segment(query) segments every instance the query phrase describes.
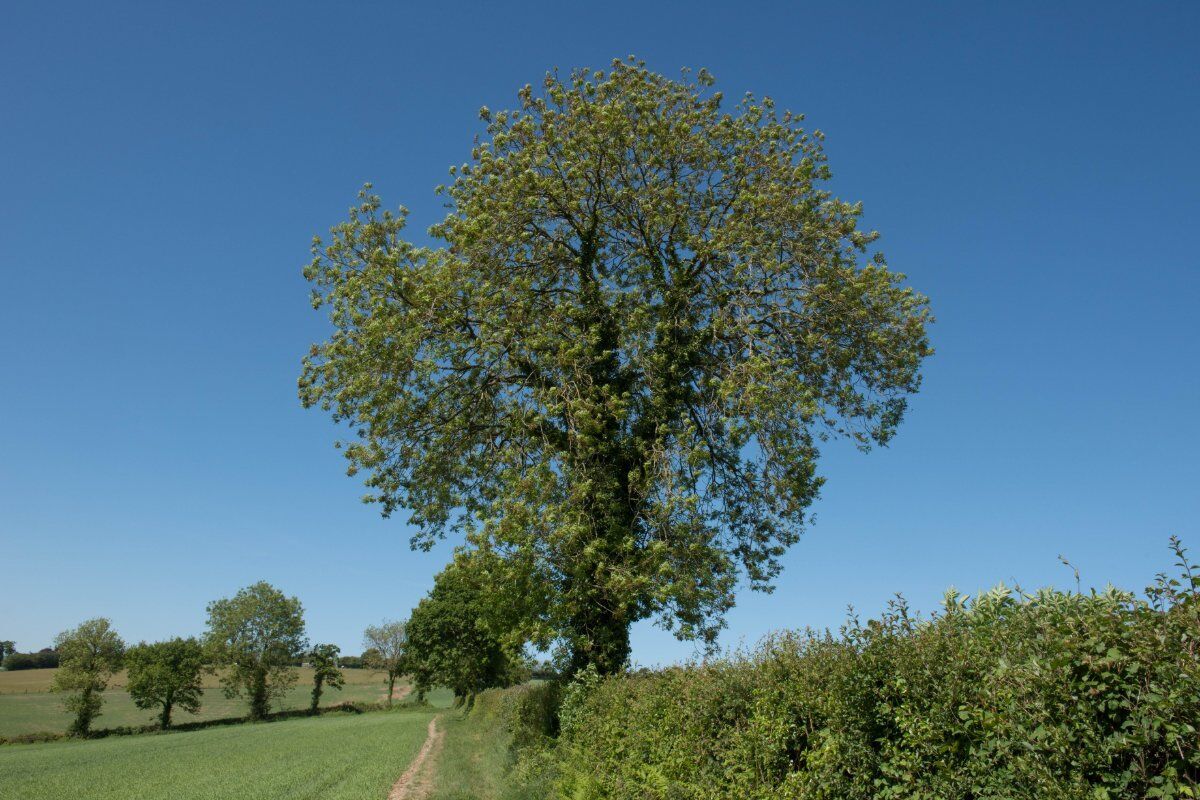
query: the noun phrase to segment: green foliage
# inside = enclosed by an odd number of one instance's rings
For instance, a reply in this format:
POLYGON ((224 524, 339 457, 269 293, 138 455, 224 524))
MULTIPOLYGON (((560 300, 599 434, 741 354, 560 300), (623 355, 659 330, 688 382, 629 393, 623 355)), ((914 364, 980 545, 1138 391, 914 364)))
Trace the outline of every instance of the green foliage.
POLYGON ((342 689, 345 682, 344 676, 340 668, 338 658, 341 648, 332 644, 319 644, 314 647, 309 655, 309 661, 313 671, 313 686, 311 699, 310 712, 314 714, 318 711, 323 688, 342 689))
POLYGON ((55 638, 54 647, 60 658, 60 665, 54 676, 51 691, 69 693, 63 703, 64 709, 75 715, 69 731, 74 735, 84 736, 89 733, 92 720, 99 715, 103 702, 102 693, 112 675, 121 668, 125 645, 106 618, 95 618, 82 623, 77 627, 61 633, 55 638))
POLYGON ((34 653, 28 653, 10 652, 3 661, 3 668, 8 671, 15 671, 31 669, 44 669, 55 668, 59 666, 59 654, 48 648, 34 653))
POLYGON ((211 602, 208 606, 208 629, 204 642, 214 664, 228 667, 221 680, 227 697, 245 696, 249 702, 251 718, 261 719, 269 712, 271 700, 282 696, 297 679, 290 667, 292 661, 301 657, 307 646, 302 607, 297 597, 289 598, 266 582, 259 582, 238 592, 234 597, 211 602))
POLYGON ((381 625, 368 627, 364 632, 364 642, 365 650, 362 657, 365 666, 385 672, 388 689, 388 705, 392 704, 395 685, 396 681, 406 668, 407 636, 407 623, 403 621, 385 621, 381 625))
POLYGON ((555 754, 560 776, 559 796, 578 798, 836 798, 840 800, 883 800, 887 798, 1084 800, 1199 797, 1200 785, 1200 576, 1182 557, 1183 578, 1162 578, 1143 598, 1114 589, 1084 594, 1044 590, 1027 596, 1002 587, 970 600, 951 591, 942 613, 931 619, 915 619, 900 600, 876 621, 848 623, 840 636, 810 632, 775 636, 752 653, 696 665, 599 680, 568 693, 562 712, 563 734, 555 754))
POLYGON ((11 640, 0 640, 0 667, 9 655, 16 653, 15 642, 11 640))
POLYGON ((543 647, 555 640, 566 646, 572 671, 590 663, 612 673, 628 658, 630 623, 652 617, 682 637, 714 641, 741 577, 753 589, 770 590, 786 548, 797 541, 822 481, 815 472, 820 440, 846 436, 865 448, 892 438, 928 354, 926 301, 868 251, 877 235, 857 228, 862 207, 831 196, 821 133, 802 130, 801 118, 751 94, 727 110, 707 71, 673 82, 630 59, 604 71, 579 70, 521 90, 517 110, 482 114, 488 130, 445 191, 451 213, 430 231, 445 247, 420 248, 402 237, 408 212, 390 213, 367 188, 327 245, 317 239, 306 275, 314 285, 313 306, 328 309, 335 331, 304 360, 300 399, 349 424, 359 438, 345 446, 352 474, 360 470, 385 515, 405 506, 419 531, 412 544, 427 548, 450 529, 465 533, 471 547, 497 556, 494 600, 514 613, 526 638, 543 647))
POLYGON ((199 713, 203 693, 202 676, 205 665, 203 646, 194 638, 177 638, 151 644, 142 643, 126 651, 125 664, 128 674, 126 689, 139 709, 159 709, 159 721, 162 728, 170 728, 173 709, 179 707, 191 714, 199 713))
POLYGON ((412 613, 408 627, 408 655, 406 666, 418 690, 425 691, 434 686, 449 686, 460 700, 468 700, 476 693, 490 687, 506 686, 523 677, 523 661, 518 647, 506 641, 503 635, 503 608, 495 603, 478 556, 461 553, 437 577, 433 588, 412 613))

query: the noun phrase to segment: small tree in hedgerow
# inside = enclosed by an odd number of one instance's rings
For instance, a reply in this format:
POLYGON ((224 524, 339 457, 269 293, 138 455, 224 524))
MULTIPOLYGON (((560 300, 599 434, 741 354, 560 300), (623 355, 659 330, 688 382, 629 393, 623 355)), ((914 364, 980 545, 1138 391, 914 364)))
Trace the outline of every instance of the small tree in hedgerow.
POLYGON ((99 715, 103 702, 102 693, 112 675, 122 667, 124 644, 107 619, 98 618, 82 622, 78 627, 59 634, 53 645, 60 658, 59 667, 54 676, 51 691, 70 693, 64 702, 65 709, 75 715, 69 729, 73 735, 85 736, 90 732, 92 720, 99 715))
POLYGON ((319 644, 314 647, 309 655, 309 662, 314 672, 313 677, 314 683, 311 698, 310 713, 317 713, 324 687, 340 690, 344 685, 344 677, 338 663, 340 648, 332 644, 319 644))
POLYGON ((525 637, 542 648, 556 640, 567 648, 571 672, 592 664, 604 675, 620 670, 629 657, 629 626, 650 617, 683 638, 713 644, 740 585, 769 592, 788 547, 798 541, 823 481, 816 469, 822 441, 844 437, 864 450, 893 438, 929 354, 927 302, 871 248, 878 234, 859 228, 862 206, 831 195, 822 133, 802 129, 802 118, 750 93, 728 105, 706 70, 672 81, 631 58, 603 70, 578 70, 520 89, 515 110, 479 113, 487 129, 445 189, 449 214, 428 231, 443 247, 421 246, 404 238, 407 211, 387 212, 368 187, 327 243, 316 239, 306 275, 314 287, 313 304, 328 311, 334 332, 305 358, 300 384, 301 403, 329 410, 356 435, 344 452, 387 516, 400 507, 410 511, 414 546, 427 549, 447 533, 465 534, 468 547, 499 553, 493 601, 518 610, 525 637))
POLYGON ((408 627, 408 652, 407 667, 420 694, 435 686, 446 686, 453 690, 457 702, 470 702, 475 693, 491 687, 510 685, 521 673, 523 662, 519 648, 507 642, 497 629, 503 626, 477 563, 466 554, 460 554, 437 577, 433 588, 412 613, 408 627))
POLYGON ((205 667, 204 649, 196 638, 178 638, 150 644, 144 642, 129 649, 125 655, 125 664, 128 675, 126 689, 137 706, 142 709, 157 709, 160 725, 164 730, 170 727, 174 708, 179 708, 192 714, 199 713, 203 691, 202 677, 205 667))
POLYGON ((392 705, 395 682, 405 669, 405 659, 407 644, 407 632, 406 623, 402 621, 384 621, 381 625, 368 627, 364 632, 364 666, 385 672, 388 689, 388 705, 392 705))
POLYGON ((244 696, 249 700, 250 719, 263 719, 269 711, 271 700, 284 694, 298 679, 290 664, 301 657, 307 648, 302 607, 297 597, 290 598, 268 583, 259 582, 238 592, 234 597, 215 601, 208 605, 208 631, 205 638, 206 647, 215 665, 225 667, 221 679, 226 696, 230 698, 244 696))

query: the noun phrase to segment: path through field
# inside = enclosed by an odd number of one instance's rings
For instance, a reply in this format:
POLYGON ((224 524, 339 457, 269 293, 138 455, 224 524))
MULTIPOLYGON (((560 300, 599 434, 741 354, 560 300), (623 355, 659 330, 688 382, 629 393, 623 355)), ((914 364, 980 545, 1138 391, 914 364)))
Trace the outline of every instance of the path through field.
POLYGON ((394 784, 388 796, 388 800, 417 800, 427 795, 431 770, 423 770, 427 762, 434 760, 441 743, 442 733, 437 724, 439 718, 435 717, 428 723, 427 736, 421 748, 405 772, 394 784))
MULTIPOLYGON (((411 685, 402 685, 394 689, 393 698, 394 703, 401 701, 411 693, 412 689, 411 685)), ((385 687, 381 692, 379 700, 386 703, 388 699, 388 692, 385 687)))

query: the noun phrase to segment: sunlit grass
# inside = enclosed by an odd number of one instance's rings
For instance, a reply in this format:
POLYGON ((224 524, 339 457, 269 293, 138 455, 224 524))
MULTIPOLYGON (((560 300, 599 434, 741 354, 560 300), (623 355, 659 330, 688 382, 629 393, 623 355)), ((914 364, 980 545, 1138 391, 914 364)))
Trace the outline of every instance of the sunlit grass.
POLYGON ((100 740, 0 747, 0 798, 32 800, 87 797, 91 800, 167 800, 305 798, 328 800, 383 798, 422 744, 432 709, 420 708, 362 714, 334 714, 321 717, 212 728, 201 731, 108 738, 100 740))

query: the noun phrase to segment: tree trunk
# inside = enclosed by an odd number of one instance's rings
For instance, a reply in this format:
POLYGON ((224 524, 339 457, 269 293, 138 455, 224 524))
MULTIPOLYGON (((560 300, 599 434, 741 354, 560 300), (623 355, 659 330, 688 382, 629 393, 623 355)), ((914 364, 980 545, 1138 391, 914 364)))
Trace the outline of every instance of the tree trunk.
POLYGON ((266 670, 258 667, 253 674, 251 690, 250 715, 252 720, 264 720, 269 711, 266 680, 266 670))
POLYGON ((320 675, 314 677, 314 687, 312 691, 310 713, 315 715, 318 711, 320 698, 321 696, 323 679, 320 675))
POLYGON ((572 626, 578 638, 571 648, 570 669, 572 675, 592 664, 601 675, 610 675, 621 671, 625 666, 631 651, 629 636, 629 623, 605 610, 608 604, 598 597, 573 618, 572 626))
POLYGON ((90 731, 90 725, 93 715, 92 698, 93 690, 91 685, 85 685, 81 692, 79 705, 76 718, 71 726, 71 732, 80 736, 86 736, 90 731))
POLYGON ((396 675, 390 672, 388 674, 388 706, 391 707, 393 703, 393 693, 396 675))
POLYGON ((173 703, 173 692, 168 690, 163 702, 163 705, 160 717, 160 727, 165 730, 169 728, 171 723, 171 715, 173 703))
POLYGON ((597 246, 590 235, 581 257, 581 306, 578 323, 583 340, 592 343, 582 365, 589 378, 590 389, 580 400, 589 424, 581 435, 573 433, 567 460, 572 479, 585 479, 591 488, 581 510, 588 521, 587 541, 581 543, 588 555, 572 565, 567 587, 571 633, 570 666, 572 674, 592 664, 601 674, 613 674, 623 669, 630 654, 629 631, 632 598, 615 596, 604 586, 628 558, 629 542, 634 539, 635 509, 639 504, 631 487, 630 476, 640 461, 618 414, 611 409, 610 397, 623 397, 630 389, 630 377, 617 356, 620 326, 614 310, 607 305, 591 272, 597 246))

